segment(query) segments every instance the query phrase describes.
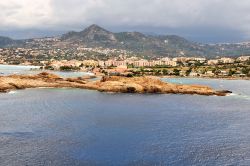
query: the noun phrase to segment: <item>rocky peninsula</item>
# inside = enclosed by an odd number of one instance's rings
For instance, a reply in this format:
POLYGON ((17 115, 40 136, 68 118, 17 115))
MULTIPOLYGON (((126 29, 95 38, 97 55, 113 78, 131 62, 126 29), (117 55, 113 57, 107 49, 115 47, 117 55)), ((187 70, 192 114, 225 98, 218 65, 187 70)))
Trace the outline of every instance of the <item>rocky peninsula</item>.
POLYGON ((91 81, 90 79, 82 77, 74 78, 62 78, 56 75, 44 72, 36 75, 20 75, 0 76, 0 92, 8 92, 12 90, 31 88, 38 88, 42 87, 47 88, 75 88, 97 90, 103 92, 131 93, 148 93, 171 94, 188 94, 207 95, 207 96, 211 95, 224 96, 232 92, 225 90, 217 91, 207 86, 195 85, 183 85, 168 83, 166 83, 157 78, 153 77, 135 77, 127 78, 129 77, 111 76, 104 76, 101 80, 91 81))

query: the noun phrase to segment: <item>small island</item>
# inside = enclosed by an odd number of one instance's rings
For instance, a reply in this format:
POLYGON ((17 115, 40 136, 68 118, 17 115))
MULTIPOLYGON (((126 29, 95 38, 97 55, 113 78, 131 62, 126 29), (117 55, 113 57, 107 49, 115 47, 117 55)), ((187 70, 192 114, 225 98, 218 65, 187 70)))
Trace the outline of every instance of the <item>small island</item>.
POLYGON ((133 77, 111 76, 104 76, 99 80, 94 81, 90 80, 91 77, 66 78, 62 78, 54 74, 45 72, 35 75, 20 75, 0 76, 0 92, 4 93, 14 90, 30 88, 42 88, 40 87, 49 88, 75 88, 84 89, 97 90, 101 92, 106 92, 129 93, 139 93, 143 94, 145 93, 168 94, 190 94, 205 95, 209 96, 212 95, 221 96, 225 96, 232 92, 225 90, 217 91, 207 86, 197 85, 183 85, 170 83, 166 83, 155 77, 146 76, 142 77, 133 77))

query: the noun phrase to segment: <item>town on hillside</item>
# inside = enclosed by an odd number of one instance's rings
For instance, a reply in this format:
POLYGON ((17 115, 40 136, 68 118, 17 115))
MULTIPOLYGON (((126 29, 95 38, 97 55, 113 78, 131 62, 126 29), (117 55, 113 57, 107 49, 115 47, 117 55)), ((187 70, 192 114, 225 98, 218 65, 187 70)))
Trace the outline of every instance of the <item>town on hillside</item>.
POLYGON ((182 56, 173 58, 167 57, 154 57, 150 59, 145 56, 137 55, 131 52, 125 50, 101 48, 89 48, 79 47, 71 53, 70 50, 56 49, 43 49, 11 48, 4 48, 0 49, 0 64, 31 65, 41 66, 40 70, 51 70, 74 71, 83 71, 92 72, 98 75, 114 75, 137 76, 145 75, 168 76, 179 76, 202 77, 213 77, 217 78, 221 77, 238 78, 250 78, 250 56, 241 56, 232 58, 230 57, 221 57, 210 59, 203 57, 188 57, 182 56))

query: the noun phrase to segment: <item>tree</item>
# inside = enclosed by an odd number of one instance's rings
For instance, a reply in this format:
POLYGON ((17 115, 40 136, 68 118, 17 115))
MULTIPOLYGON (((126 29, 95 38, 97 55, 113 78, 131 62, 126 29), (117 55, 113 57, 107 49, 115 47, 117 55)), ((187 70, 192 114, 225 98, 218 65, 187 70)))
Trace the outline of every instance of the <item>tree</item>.
POLYGON ((158 76, 159 75, 161 75, 161 70, 154 70, 154 74, 158 76))
POLYGON ((47 70, 53 70, 55 69, 51 66, 45 66, 44 68, 47 70))
POLYGON ((84 65, 82 62, 81 65, 78 67, 83 67, 84 65))
POLYGON ((62 71, 69 71, 80 70, 80 68, 79 67, 69 66, 61 66, 60 69, 62 71))
POLYGON ((211 71, 216 75, 217 75, 222 72, 217 68, 215 68, 211 71))
POLYGON ((235 71, 231 70, 233 69, 230 69, 228 75, 229 76, 231 76, 235 74, 235 71))
POLYGON ((242 68, 241 72, 244 74, 248 75, 250 71, 250 68, 245 67, 243 68, 242 68))
POLYGON ((145 73, 144 67, 141 67, 140 70, 141 74, 144 75, 145 73))
POLYGON ((202 63, 199 61, 195 61, 194 65, 195 67, 200 66, 202 66, 202 63))
POLYGON ((179 76, 180 74, 180 70, 178 69, 174 69, 173 71, 174 75, 179 76))
POLYGON ((127 67, 130 68, 134 68, 134 64, 127 64, 127 67))
POLYGON ((169 73, 167 69, 163 69, 162 73, 164 74, 162 75, 168 75, 169 73))
POLYGON ((247 60, 246 64, 249 65, 250 65, 250 59, 248 60, 247 60))
POLYGON ((185 72, 186 76, 189 76, 192 71, 192 68, 189 68, 186 72, 186 74, 185 72))

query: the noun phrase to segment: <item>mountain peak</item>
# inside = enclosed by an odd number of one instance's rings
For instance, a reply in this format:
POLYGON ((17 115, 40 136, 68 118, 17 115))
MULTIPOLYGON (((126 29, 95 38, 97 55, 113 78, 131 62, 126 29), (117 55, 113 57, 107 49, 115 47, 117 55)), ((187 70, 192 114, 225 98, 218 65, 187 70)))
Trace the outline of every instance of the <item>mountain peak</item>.
POLYGON ((86 42, 86 43, 91 42, 98 42, 102 41, 103 42, 112 41, 116 41, 115 35, 111 32, 95 24, 93 24, 82 31, 80 32, 71 32, 64 35, 62 37, 63 40, 67 40, 76 41, 76 40, 86 42))
POLYGON ((95 32, 93 33, 99 32, 103 32, 112 33, 103 28, 95 24, 92 24, 92 25, 88 27, 84 30, 81 32, 86 32, 84 33, 89 32, 93 32, 91 33, 95 32))
POLYGON ((93 24, 91 25, 87 28, 94 29, 103 29, 103 28, 96 24, 93 24))
POLYGON ((185 50, 186 55, 201 54, 205 54, 206 50, 205 50, 198 45, 177 36, 148 36, 142 33, 138 32, 125 32, 113 33, 95 24, 93 24, 84 30, 80 32, 72 32, 62 36, 62 40, 72 42, 82 43, 88 47, 95 47, 114 48, 127 50, 139 53, 145 53, 155 55, 159 55, 163 56, 170 55, 179 55, 179 52, 185 50))

